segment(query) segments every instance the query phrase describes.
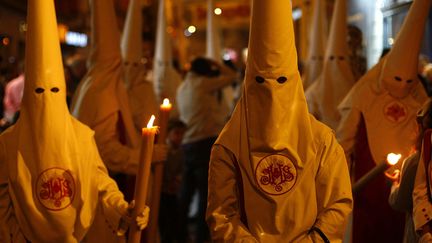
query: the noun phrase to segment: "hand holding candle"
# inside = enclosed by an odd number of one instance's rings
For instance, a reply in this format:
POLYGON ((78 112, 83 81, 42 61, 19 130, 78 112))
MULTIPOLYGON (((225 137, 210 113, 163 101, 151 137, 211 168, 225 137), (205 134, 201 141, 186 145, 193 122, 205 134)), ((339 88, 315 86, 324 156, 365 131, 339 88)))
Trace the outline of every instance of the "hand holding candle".
MULTIPOLYGON (((153 114, 147 126, 147 128, 142 128, 142 138, 141 151, 138 172, 136 179, 135 190, 134 195, 135 205, 133 209, 132 216, 133 219, 137 218, 138 215, 145 210, 145 204, 147 196, 148 186, 148 181, 150 174, 150 164, 151 166, 154 139, 158 129, 153 124, 155 117, 153 114)), ((136 224, 131 224, 130 226, 128 242, 131 243, 139 243, 141 236, 141 231, 136 224)))
POLYGON ((397 154, 391 153, 387 155, 387 160, 383 161, 379 163, 371 170, 358 180, 356 182, 353 186, 352 189, 353 194, 355 194, 363 189, 366 185, 380 174, 384 173, 389 167, 394 165, 398 163, 399 159, 401 158, 401 154, 397 154))
MULTIPOLYGON (((151 202, 150 207, 151 205, 150 219, 149 223, 148 232, 146 235, 146 243, 157 242, 158 237, 158 217, 159 211, 160 197, 162 185, 164 165, 163 163, 154 163, 154 186, 152 192, 151 202)), ((162 105, 160 106, 159 119, 160 130, 158 136, 157 144, 165 144, 167 135, 167 129, 169 117, 172 106, 168 99, 164 99, 162 105)))

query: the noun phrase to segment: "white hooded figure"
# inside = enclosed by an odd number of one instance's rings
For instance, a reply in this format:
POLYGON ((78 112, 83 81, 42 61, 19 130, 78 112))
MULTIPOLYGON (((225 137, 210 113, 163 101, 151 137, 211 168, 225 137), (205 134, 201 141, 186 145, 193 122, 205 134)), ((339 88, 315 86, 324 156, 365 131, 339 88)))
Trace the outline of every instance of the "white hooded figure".
POLYGON ((168 98, 173 105, 173 108, 170 114, 171 117, 179 117, 178 112, 176 98, 176 93, 182 79, 180 75, 175 69, 173 65, 171 40, 167 31, 166 18, 165 0, 158 0, 159 4, 157 24, 155 55, 153 64, 154 84, 155 93, 159 103, 162 103, 164 98, 168 98))
MULTIPOLYGON (((408 157, 413 151, 419 134, 416 119, 416 114, 427 98, 426 93, 417 76, 418 59, 425 25, 431 4, 431 0, 414 0, 390 52, 383 58, 356 83, 338 107, 341 114, 341 119, 337 132, 338 139, 344 149, 348 159, 352 160, 354 180, 357 180, 378 163, 386 159, 387 154, 392 153, 402 154, 401 161, 408 157)), ((356 202, 353 213, 353 242, 397 242, 402 240, 404 216, 397 213, 388 206, 387 199, 390 191, 384 175, 379 175, 355 197, 356 202)))
POLYGON ((301 79, 297 67, 297 57, 293 27, 291 2, 284 0, 253 0, 252 11, 249 50, 244 85, 244 91, 230 119, 213 147, 210 163, 207 219, 214 242, 341 242, 348 215, 351 211, 352 205, 351 186, 345 157, 331 130, 313 118, 308 112, 301 79))
POLYGON ((419 54, 425 25, 431 2, 427 0, 415 0, 412 5, 390 52, 382 59, 356 83, 338 107, 342 117, 341 122, 337 130, 338 138, 348 157, 352 154, 358 125, 363 117, 366 126, 369 148, 375 163, 382 162, 390 152, 402 154, 402 160, 408 156, 417 139, 416 113, 420 109, 427 97, 426 93, 418 77, 417 70, 419 54))
MULTIPOLYGON (((211 59, 221 64, 222 57, 220 31, 218 18, 215 16, 214 9, 214 0, 207 0, 207 26, 206 49, 206 57, 211 59)), ((225 113, 227 118, 229 117, 234 107, 234 91, 233 86, 230 85, 222 89, 220 104, 221 112, 225 113)))
POLYGON ((303 82, 304 89, 307 90, 310 85, 312 85, 319 76, 323 70, 324 58, 327 43, 328 27, 328 23, 326 9, 326 1, 322 0, 313 0, 313 12, 310 29, 309 38, 309 45, 310 45, 305 67, 305 70, 302 78, 303 82))
POLYGON ((95 218, 96 212, 100 210, 106 224, 116 233, 124 228, 119 228, 122 216, 128 216, 128 205, 114 181, 110 178, 98 152, 91 130, 70 115, 66 102, 66 87, 64 75, 53 0, 29 0, 28 4, 26 58, 26 80, 20 117, 17 123, 0 136, 0 213, 1 225, 10 238, 8 242, 63 242, 68 243, 83 242, 95 218))
POLYGON ((134 125, 128 99, 128 95, 125 87, 121 53, 120 48, 120 36, 117 26, 113 0, 90 0, 91 14, 92 18, 91 23, 92 30, 90 52, 88 63, 88 71, 78 87, 72 101, 71 112, 76 118, 87 125, 95 131, 95 139, 97 144, 102 158, 107 167, 110 171, 131 174, 135 174, 138 168, 139 152, 139 134, 134 125))
POLYGON ((131 0, 129 4, 128 10, 121 42, 121 48, 123 60, 125 77, 124 79, 129 99, 129 102, 135 126, 139 129, 146 126, 152 114, 158 114, 158 105, 155 93, 153 87, 153 83, 146 79, 146 69, 141 61, 143 56, 142 55, 142 6, 140 0, 131 0))
POLYGON ((355 79, 351 70, 349 51, 347 40, 347 9, 346 0, 336 0, 334 7, 334 11, 326 52, 323 71, 316 81, 306 90, 305 95, 307 100, 310 113, 334 130, 336 130, 340 120, 340 115, 337 107, 355 83, 355 79))

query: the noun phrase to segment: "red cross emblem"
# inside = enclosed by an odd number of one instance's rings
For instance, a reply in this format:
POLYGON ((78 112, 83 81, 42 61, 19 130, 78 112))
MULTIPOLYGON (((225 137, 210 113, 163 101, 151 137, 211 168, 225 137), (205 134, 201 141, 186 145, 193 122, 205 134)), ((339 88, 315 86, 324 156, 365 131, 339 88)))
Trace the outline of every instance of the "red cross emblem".
POLYGON ((384 110, 384 114, 386 118, 392 122, 396 123, 401 122, 406 119, 407 115, 407 111, 405 107, 402 103, 395 101, 392 102, 385 106, 384 110))

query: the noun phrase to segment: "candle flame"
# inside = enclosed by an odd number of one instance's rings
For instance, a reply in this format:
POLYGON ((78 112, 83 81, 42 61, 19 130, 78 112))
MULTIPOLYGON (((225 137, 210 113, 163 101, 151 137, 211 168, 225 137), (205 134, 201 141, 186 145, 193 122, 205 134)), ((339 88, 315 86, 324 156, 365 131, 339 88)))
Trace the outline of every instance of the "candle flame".
POLYGON ((401 157, 401 154, 399 154, 389 153, 387 156, 387 161, 390 165, 394 165, 397 164, 401 157))
POLYGON ((163 101, 162 107, 163 106, 169 106, 170 104, 170 102, 168 98, 165 98, 163 101))
POLYGON ((153 115, 152 115, 147 125, 147 128, 152 128, 153 126, 153 124, 155 120, 155 116, 153 115))
POLYGON ((163 100, 163 104, 160 106, 162 109, 169 110, 172 108, 172 103, 171 105, 168 98, 166 98, 163 100))

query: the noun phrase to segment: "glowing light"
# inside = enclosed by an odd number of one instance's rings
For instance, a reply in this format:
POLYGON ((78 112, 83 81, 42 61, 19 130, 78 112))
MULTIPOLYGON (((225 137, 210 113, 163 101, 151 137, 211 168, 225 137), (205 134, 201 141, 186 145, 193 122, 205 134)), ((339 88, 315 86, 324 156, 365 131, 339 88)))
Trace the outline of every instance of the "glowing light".
POLYGON ((172 108, 172 104, 170 104, 170 102, 168 98, 165 98, 163 101, 162 106, 161 104, 161 108, 167 109, 171 109, 172 108))
POLYGON ((389 153, 387 156, 387 161, 390 165, 394 165, 397 164, 401 157, 401 154, 399 154, 389 153))
POLYGON ((5 46, 9 45, 10 43, 10 38, 6 37, 5 36, 2 40, 2 44, 5 46))
POLYGON ((83 47, 87 46, 88 40, 88 36, 85 34, 76 32, 68 31, 67 30, 65 37, 65 43, 69 45, 81 47, 83 47))
POLYGON ((188 27, 187 30, 190 34, 191 32, 191 34, 196 32, 196 27, 192 25, 188 27))
POLYGON ((216 15, 221 15, 222 11, 222 9, 220 8, 216 8, 215 7, 214 12, 216 15))
POLYGON ((147 128, 152 128, 153 126, 153 124, 155 120, 155 116, 153 115, 152 115, 147 125, 147 128))
POLYGON ((394 43, 394 39, 392 38, 388 38, 388 43, 391 47, 394 43))

